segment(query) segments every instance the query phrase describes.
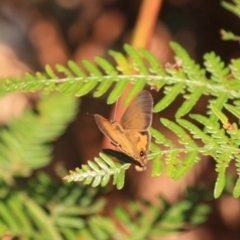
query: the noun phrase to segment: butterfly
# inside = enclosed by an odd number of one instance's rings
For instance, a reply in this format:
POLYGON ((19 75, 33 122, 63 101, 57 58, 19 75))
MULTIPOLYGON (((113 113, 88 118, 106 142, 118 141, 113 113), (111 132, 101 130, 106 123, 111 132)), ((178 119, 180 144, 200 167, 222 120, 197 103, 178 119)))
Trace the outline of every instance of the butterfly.
POLYGON ((153 100, 151 94, 147 91, 143 90, 134 97, 125 111, 120 121, 121 122, 113 121, 109 121, 100 115, 94 114, 95 121, 98 127, 107 138, 110 139, 111 143, 124 153, 134 160, 133 162, 137 162, 136 168, 139 172, 146 169, 147 157, 150 140, 150 135, 148 129, 150 127, 152 120, 152 116, 153 100))

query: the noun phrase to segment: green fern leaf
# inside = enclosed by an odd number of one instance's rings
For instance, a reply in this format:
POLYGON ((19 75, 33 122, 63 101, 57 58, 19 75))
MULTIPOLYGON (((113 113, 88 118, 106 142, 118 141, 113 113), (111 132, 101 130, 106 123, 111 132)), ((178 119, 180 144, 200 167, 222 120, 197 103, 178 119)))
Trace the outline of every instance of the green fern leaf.
POLYGON ((149 75, 149 73, 148 69, 145 65, 142 59, 139 54, 133 47, 128 44, 125 44, 124 47, 124 49, 126 52, 131 58, 133 62, 133 66, 134 70, 139 72, 142 75, 149 75))
MULTIPOLYGON (((153 112, 159 112, 168 107, 177 97, 179 95, 182 93, 185 87, 185 84, 183 83, 178 83, 174 85, 158 103, 156 103, 153 109, 153 112)), ((166 91, 166 88, 165 89, 166 91)))
POLYGON ((81 69, 77 63, 71 60, 69 60, 68 63, 68 65, 72 72, 78 77, 85 78, 87 76, 85 72, 81 69))
MULTIPOLYGON (((77 81, 73 78, 75 78, 72 72, 71 73, 71 68, 72 66, 78 73, 80 72, 76 70, 76 66, 73 67, 73 64, 74 65, 73 61, 69 61, 68 64, 70 69, 60 64, 56 65, 56 70, 59 72, 64 73, 67 77, 68 80, 63 82, 62 83, 57 85, 57 91, 66 93, 71 94, 75 93, 77 88, 78 89, 81 85, 82 87, 83 81, 77 81)), ((80 76, 83 77, 85 76, 80 76)), ((76 63, 74 64, 76 65, 76 63)), ((57 77, 56 79, 58 79, 57 77)))
POLYGON ((225 172, 221 171, 223 172, 219 172, 219 171, 218 169, 218 174, 214 189, 214 197, 217 198, 220 196, 224 188, 226 179, 225 176, 225 172))
MULTIPOLYGON (((214 100, 213 100, 209 103, 212 103, 207 107, 211 109, 211 104, 213 104, 218 108, 216 109, 222 110, 224 106, 224 105, 227 101, 229 97, 230 96, 226 93, 222 94, 214 100)), ((210 120, 213 124, 217 123, 218 119, 216 115, 213 113, 212 112, 212 111, 207 112, 210 113, 211 113, 209 120, 210 118, 210 120)))
POLYGON ((100 77, 98 78, 102 77, 102 73, 101 72, 94 63, 88 60, 84 59, 85 60, 82 60, 83 65, 84 65, 90 74, 90 76, 95 77, 100 77))
MULTIPOLYGON (((186 75, 192 80, 195 81, 197 80, 200 83, 197 85, 200 85, 202 83, 207 83, 207 79, 205 75, 206 71, 205 69, 201 69, 199 65, 195 63, 195 61, 191 59, 191 58, 185 49, 182 48, 178 43, 174 42, 170 42, 170 45, 176 54, 175 58, 177 62, 180 62, 180 66, 183 70, 186 75)), ((198 89, 199 86, 196 85, 188 85, 196 89, 198 89)), ((191 92, 194 92, 192 89, 191 92)), ((190 83, 191 84, 191 80, 190 83)))
POLYGON ((170 44, 173 49, 176 53, 178 55, 174 58, 176 58, 177 62, 181 62, 181 66, 184 72, 189 78, 189 79, 193 81, 189 81, 188 90, 191 93, 183 97, 187 99, 186 100, 178 110, 176 114, 176 118, 179 118, 187 114, 196 104, 199 100, 202 95, 207 93, 208 92, 207 87, 208 81, 205 75, 205 69, 201 69, 200 66, 193 61, 188 54, 179 44, 172 42, 170 44))
POLYGON ((225 105, 224 103, 225 108, 239 119, 240 119, 240 111, 239 107, 236 107, 232 105, 226 103, 225 105))
POLYGON ((225 1, 221 1, 221 5, 226 9, 233 13, 234 14, 238 17, 239 17, 240 13, 240 3, 236 0, 234 1, 235 5, 231 3, 225 1))
MULTIPOLYGON (((205 62, 204 63, 204 64, 209 72, 211 73, 211 79, 216 82, 221 82, 224 84, 228 84, 228 80, 229 72, 230 72, 229 68, 225 67, 225 65, 221 60, 219 56, 218 56, 213 52, 212 52, 204 55, 205 62)), ((212 103, 217 106, 217 107, 220 111, 223 107, 224 103, 226 103, 229 98, 229 94, 227 93, 222 94, 216 93, 216 96, 214 92, 213 91, 213 95, 214 95, 217 97, 212 103)), ((211 114, 210 119, 213 123, 216 123, 218 120, 215 114, 211 114)))
POLYGON ((98 97, 104 94, 109 88, 112 84, 115 79, 118 75, 118 73, 112 65, 106 60, 104 58, 96 57, 95 62, 101 67, 102 67, 105 72, 109 77, 108 79, 103 79, 99 86, 98 87, 94 92, 93 96, 96 97, 98 97))
MULTIPOLYGON (((236 80, 240 80, 240 59, 232 59, 231 62, 230 66, 229 66, 231 70, 231 72, 233 75, 233 76, 236 80)), ((234 81, 234 83, 237 83, 237 81, 234 81)))
POLYGON ((125 172, 130 166, 130 164, 127 164, 121 165, 118 163, 113 162, 108 156, 102 153, 99 155, 103 158, 102 159, 96 158, 94 160, 95 162, 92 161, 88 161, 87 164, 83 164, 81 169, 76 169, 76 171, 71 171, 69 172, 71 173, 63 178, 69 182, 74 181, 82 181, 87 185, 91 184, 94 188, 101 184, 105 185, 108 181, 110 177, 111 176, 113 176, 113 184, 116 185, 117 189, 121 189, 123 187, 124 183, 125 172), (109 177, 105 177, 108 175, 109 177))
POLYGON ((230 141, 223 130, 224 129, 219 129, 219 124, 213 124, 212 121, 203 116, 197 115, 191 115, 192 118, 200 122, 204 125, 206 129, 211 135, 214 139, 215 141, 218 145, 215 150, 216 150, 215 159, 217 162, 216 166, 216 170, 218 174, 217 180, 215 184, 214 195, 215 198, 219 197, 223 190, 225 185, 226 180, 225 173, 230 161, 233 157, 233 152, 231 151, 235 148, 229 147, 229 145, 230 141))
POLYGON ((24 92, 32 92, 40 90, 41 88, 44 84, 37 82, 37 79, 30 73, 26 73, 25 77, 23 78, 26 80, 27 84, 22 85, 21 90, 24 92))
POLYGON ((188 153, 184 160, 183 164, 179 167, 174 176, 174 180, 178 180, 179 179, 186 174, 187 174, 187 173, 194 165, 200 158, 199 158, 197 150, 193 150, 193 151, 188 153))
POLYGON ((1 218, 4 223, 8 226, 8 228, 7 230, 11 229, 11 231, 13 234, 14 235, 19 232, 21 227, 17 223, 12 216, 14 216, 14 212, 11 209, 7 208, 3 201, 1 201, 0 204, 1 218))
POLYGON ((160 176, 163 170, 164 164, 164 163, 161 159, 161 154, 157 155, 153 158, 152 172, 151 175, 152 177, 156 177, 160 176))
POLYGON ((9 199, 8 197, 7 206, 10 211, 10 209, 12 210, 12 214, 8 216, 13 219, 17 223, 21 223, 17 225, 19 226, 18 232, 22 231, 22 229, 23 229, 31 235, 35 235, 32 233, 34 233, 33 229, 31 227, 31 223, 29 219, 26 215, 24 210, 25 210, 21 204, 21 201, 18 195, 17 194, 13 194, 9 199))
POLYGON ((154 139, 156 143, 158 143, 162 144, 166 142, 167 140, 165 136, 156 129, 155 130, 152 126, 150 129, 150 131, 151 135, 154 139))
POLYGON ((83 60, 82 62, 83 64, 89 72, 90 74, 93 78, 85 83, 84 82, 83 86, 74 94, 79 97, 80 96, 86 95, 89 92, 97 85, 99 81, 98 79, 102 77, 102 73, 101 72, 95 65, 95 64, 90 61, 86 60, 83 60))
MULTIPOLYGON (((240 178, 238 178, 235 186, 233 191, 233 195, 235 198, 239 198, 240 196, 240 178)), ((240 169, 240 166, 239 167, 240 169)))
POLYGON ((42 238, 46 238, 44 237, 51 239, 62 240, 62 237, 52 223, 52 222, 47 215, 33 200, 29 198, 24 194, 20 195, 25 203, 25 206, 28 213, 35 216, 36 217, 32 219, 38 228, 42 230, 42 238))
POLYGON ((110 104, 111 104, 117 101, 118 99, 122 94, 125 90, 128 84, 129 84, 129 80, 127 79, 120 79, 116 84, 114 88, 111 92, 107 99, 107 103, 110 104))
POLYGON ((140 78, 138 78, 138 81, 134 83, 134 84, 130 90, 124 101, 124 105, 128 105, 130 101, 137 93, 143 89, 146 84, 147 81, 145 76, 148 76, 149 74, 148 68, 145 65, 145 64, 139 54, 134 48, 127 44, 125 44, 124 47, 124 49, 129 56, 131 57, 133 68, 133 70, 137 71, 140 75, 140 78))
POLYGON ((116 61, 117 65, 117 70, 120 72, 124 75, 131 75, 132 73, 132 66, 127 59, 121 52, 118 52, 111 50, 110 49, 109 53, 114 59, 116 61))
POLYGON ((60 64, 57 64, 56 66, 56 70, 61 73, 64 73, 68 78, 72 79, 74 77, 72 73, 67 67, 60 64))
POLYGON ((199 88, 198 88, 192 93, 188 95, 184 95, 184 97, 188 100, 184 101, 184 102, 177 111, 175 115, 177 117, 175 118, 180 118, 190 112, 192 109, 197 103, 202 95, 204 94, 205 88, 201 87, 199 88))
POLYGON ((229 72, 229 68, 225 67, 224 61, 223 63, 220 58, 220 57, 215 54, 214 52, 209 52, 211 53, 206 53, 204 56, 204 65, 205 65, 207 70, 211 73, 211 79, 214 81, 219 82, 226 81, 230 71, 229 72))
POLYGON ((158 76, 163 76, 163 77, 162 81, 156 81, 154 75, 149 83, 150 87, 151 86, 158 91, 159 90, 168 82, 164 79, 164 76, 168 77, 167 76, 167 72, 166 74, 165 70, 157 58, 152 54, 148 51, 144 49, 140 48, 139 51, 148 62, 149 62, 150 66, 149 72, 150 72, 158 76))
POLYGON ((108 165, 112 168, 114 168, 116 165, 115 164, 109 156, 103 153, 100 153, 100 156, 107 164, 108 165))
POLYGON ((147 82, 145 78, 143 77, 144 78, 139 78, 137 82, 135 83, 134 83, 129 92, 124 100, 123 104, 126 106, 128 105, 134 96, 136 96, 136 94, 140 92, 145 87, 146 83, 147 82))
POLYGON ((101 181, 101 187, 104 187, 109 183, 110 179, 110 175, 107 175, 103 176, 103 177, 101 181))
POLYGON ((186 129, 192 134, 194 138, 199 139, 203 140, 202 141, 205 145, 203 149, 198 148, 199 152, 200 152, 205 155, 210 155, 214 157, 216 156, 216 150, 218 146, 217 142, 212 138, 192 123, 186 120, 182 119, 179 119, 177 120, 180 125, 186 129))
POLYGON ((43 98, 39 103, 37 108, 40 114, 38 115, 28 110, 24 113, 22 117, 13 120, 8 124, 8 128, 1 130, 0 145, 1 154, 0 157, 0 176, 6 181, 12 181, 12 176, 26 176, 33 170, 44 166, 50 162, 52 149, 49 143, 56 139, 60 135, 62 134, 65 128, 66 124, 70 122, 75 117, 78 104, 74 98, 66 95, 54 94, 43 98), (64 113, 62 110, 64 108, 64 113))
POLYGON ((222 123, 224 128, 226 128, 224 129, 228 128, 229 124, 227 116, 220 111, 216 106, 212 104, 211 107, 211 109, 213 112, 222 123))
POLYGON ((178 161, 177 167, 176 168, 178 169, 173 170, 176 172, 171 176, 175 179, 178 179, 187 173, 189 170, 194 164, 199 159, 197 150, 198 146, 195 143, 183 129, 184 128, 182 128, 176 124, 166 119, 161 119, 161 122, 172 131, 176 134, 180 140, 178 141, 185 146, 185 149, 179 150, 186 153, 188 153, 187 154, 184 161, 182 163, 178 161))
POLYGON ((222 29, 220 31, 222 39, 223 40, 227 41, 230 40, 239 42, 240 40, 240 36, 234 34, 233 32, 222 29))

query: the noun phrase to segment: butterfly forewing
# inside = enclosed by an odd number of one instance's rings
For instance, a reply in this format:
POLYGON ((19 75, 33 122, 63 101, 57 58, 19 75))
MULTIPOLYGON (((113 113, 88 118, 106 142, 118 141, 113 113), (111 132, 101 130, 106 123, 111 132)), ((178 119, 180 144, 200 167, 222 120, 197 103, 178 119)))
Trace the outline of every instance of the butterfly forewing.
POLYGON ((96 114, 94 114, 94 117, 99 129, 100 129, 105 136, 110 139, 113 144, 117 145, 118 143, 118 139, 119 137, 116 131, 115 130, 114 126, 106 119, 100 115, 96 114))
POLYGON ((152 97, 150 93, 146 91, 141 91, 132 101, 129 105, 124 114, 120 122, 120 123, 124 129, 130 129, 140 131, 146 131, 149 127, 151 125, 152 119, 152 115, 153 101, 152 97))

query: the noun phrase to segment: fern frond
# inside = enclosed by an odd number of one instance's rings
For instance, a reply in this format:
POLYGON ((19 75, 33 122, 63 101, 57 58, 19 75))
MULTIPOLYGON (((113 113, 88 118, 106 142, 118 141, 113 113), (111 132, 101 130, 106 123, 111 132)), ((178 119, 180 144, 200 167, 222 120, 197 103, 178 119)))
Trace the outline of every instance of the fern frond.
POLYGON ((176 53, 175 57, 176 61, 181 63, 181 66, 184 72, 189 79, 191 81, 200 81, 198 82, 202 84, 189 84, 189 88, 188 89, 189 93, 188 94, 184 94, 184 98, 186 99, 182 105, 178 110, 176 114, 176 118, 179 118, 187 114, 196 104, 199 100, 201 96, 207 93, 207 90, 206 85, 208 81, 205 75, 206 72, 205 69, 201 69, 199 65, 195 63, 195 61, 191 59, 187 52, 178 44, 171 42, 171 46, 176 53))
MULTIPOLYGON (((240 157, 239 150, 239 141, 235 140, 239 138, 239 130, 231 127, 226 116, 216 108, 217 107, 212 105, 212 111, 220 121, 221 120, 226 131, 217 124, 213 124, 211 120, 203 116, 199 115, 189 115, 194 119, 204 125, 206 133, 202 131, 191 123, 185 120, 177 120, 181 125, 192 133, 194 138, 200 138, 205 145, 199 152, 205 155, 211 155, 216 161, 216 170, 218 174, 217 180, 215 186, 214 195, 216 198, 220 196, 225 186, 226 176, 226 170, 231 160, 235 159, 237 165, 240 157)), ((240 169, 236 166, 238 173, 240 169)), ((237 126, 235 124, 231 126, 237 126)))
POLYGON ((160 176, 163 171, 164 165, 164 163, 162 159, 161 158, 162 154, 158 154, 153 158, 152 173, 152 177, 156 177, 160 176))
MULTIPOLYGON (((233 76, 233 78, 238 79, 236 80, 240 80, 240 59, 232 59, 231 62, 230 66, 229 66, 231 70, 231 72, 233 76)), ((235 84, 238 84, 235 82, 234 80, 235 84)))
MULTIPOLYGON (((158 112, 170 106, 180 95, 186 99, 177 110, 175 117, 180 125, 163 119, 165 126, 175 133, 180 140, 181 147, 160 135, 157 130, 150 130, 155 142, 150 145, 149 159, 154 161, 152 175, 157 177, 161 174, 163 167, 162 157, 166 157, 167 167, 167 174, 174 179, 178 179, 188 171, 199 159, 200 154, 213 156, 217 163, 216 170, 219 174, 215 197, 222 191, 225 183, 225 171, 232 158, 239 159, 236 151, 239 140, 235 136, 239 133, 230 134, 226 128, 228 122, 222 113, 223 108, 229 100, 233 100, 236 107, 240 105, 238 99, 240 95, 240 65, 238 60, 232 60, 231 64, 225 65, 215 53, 211 52, 204 55, 204 69, 195 63, 186 51, 179 44, 171 42, 171 46, 176 54, 175 59, 177 63, 164 68, 151 53, 143 49, 136 50, 128 44, 124 46, 126 56, 119 52, 113 51, 108 52, 117 63, 112 64, 104 58, 96 57, 94 62, 83 60, 84 67, 79 67, 74 61, 69 61, 67 67, 58 64, 54 70, 47 66, 45 74, 27 74, 22 80, 14 79, 0 81, 0 89, 3 93, 15 91, 34 91, 42 89, 45 94, 53 91, 57 91, 78 96, 82 96, 93 92, 94 97, 99 97, 107 92, 107 103, 114 103, 121 95, 129 83, 134 84, 125 99, 125 103, 129 102, 133 96, 147 85, 154 89, 163 89, 164 95, 162 99, 158 100, 154 106, 153 111, 158 112), (189 121, 179 119, 190 112, 203 95, 208 95, 212 96, 207 105, 210 117, 194 115, 191 120, 195 120, 203 125, 206 129, 202 130, 189 121), (200 138, 203 142, 204 146, 200 148, 191 138, 200 138), (64 73, 65 77, 59 78, 58 72, 64 73), (218 124, 219 119, 223 124, 223 128, 218 124), (180 155, 185 155, 185 160, 181 160, 180 155), (163 145, 166 150, 161 149, 158 144, 163 145), (192 135, 187 135, 188 130, 192 135), (226 148, 225 153, 222 149, 226 148)), ((120 176, 124 175, 125 169, 118 176, 114 171, 109 175, 109 171, 104 178, 104 171, 111 169, 110 165, 100 158, 83 166, 81 170, 77 170, 75 177, 81 175, 81 181, 94 186, 105 185, 109 182, 110 176, 117 176, 114 182, 118 188, 122 188, 124 179, 120 176)), ((238 159, 236 160, 237 173, 239 171, 238 159)), ((122 168, 120 164, 114 169, 117 171, 122 168)), ((5 146, 0 146, 3 150, 4 156, 5 146)), ((11 137, 5 136, 12 142, 11 137)))
POLYGON ((130 100, 140 91, 144 88, 147 82, 147 80, 146 76, 150 75, 149 74, 148 67, 147 68, 142 58, 138 52, 134 48, 129 45, 125 44, 124 47, 124 49, 129 56, 132 62, 133 66, 133 71, 138 72, 139 76, 138 80, 131 88, 129 92, 129 93, 124 101, 125 106, 126 105, 129 104, 130 100))
MULTIPOLYGON (((221 82, 223 86, 228 85, 229 81, 228 76, 229 78, 229 72, 230 72, 229 68, 225 67, 225 65, 221 60, 219 56, 218 56, 213 52, 204 55, 205 62, 204 63, 209 73, 211 73, 211 79, 216 82, 221 82)), ((231 97, 228 93, 221 94, 220 96, 218 93, 213 92, 211 93, 217 97, 213 101, 212 99, 210 103, 214 103, 214 104, 220 111, 222 109, 224 105, 231 97)), ((210 120, 214 123, 215 123, 219 120, 218 119, 215 114, 211 113, 211 111, 210 110, 211 115, 210 116, 210 120)), ((207 106, 211 109, 210 105, 207 106)))
POLYGON ((222 29, 220 31, 222 39, 226 41, 232 40, 230 41, 235 41, 239 42, 240 40, 240 36, 233 33, 233 32, 222 29))
POLYGON ((216 150, 218 146, 217 142, 207 134, 192 123, 186 120, 182 119, 178 119, 177 121, 178 123, 192 134, 193 138, 197 139, 201 139, 201 141, 205 144, 203 148, 198 148, 198 151, 204 155, 209 155, 213 157, 215 157, 216 153, 216 150))
POLYGON ((151 86, 156 90, 159 91, 167 82, 165 78, 164 80, 164 76, 168 77, 167 76, 167 74, 165 70, 162 65, 156 57, 148 51, 144 49, 140 48, 139 51, 142 56, 147 60, 150 65, 149 69, 149 73, 155 74, 153 75, 156 76, 163 76, 163 77, 162 81, 158 81, 158 80, 154 78, 150 79, 151 80, 147 83, 151 86))
POLYGON ((130 202, 123 208, 119 206, 113 206, 110 214, 115 220, 108 216, 102 214, 106 203, 105 199, 99 197, 99 190, 96 188, 87 188, 82 185, 71 184, 66 182, 62 183, 56 182, 43 172, 39 172, 36 176, 28 180, 28 184, 16 186, 10 190, 3 182, 0 182, 1 191, 0 202, 0 224, 1 236, 8 232, 17 237, 23 236, 27 239, 66 239, 73 240, 79 238, 87 237, 87 239, 119 239, 153 239, 183 231, 186 226, 193 226, 204 223, 210 212, 210 207, 205 203, 209 198, 209 192, 198 186, 193 189, 188 189, 185 199, 179 201, 172 205, 162 198, 159 198, 159 202, 155 205, 150 202, 140 199, 130 202))
POLYGON ((13 176, 25 176, 30 175, 31 171, 47 165, 51 159, 52 148, 49 144, 65 131, 65 127, 75 116, 78 105, 77 101, 72 96, 54 94, 47 97, 45 96, 39 103, 37 107, 38 114, 35 113, 27 109, 22 116, 11 121, 6 128, 0 130, 0 177, 6 181, 11 182, 13 176), (61 110, 65 108, 65 112, 61 110))
POLYGON ((240 16, 240 2, 237 0, 233 0, 234 4, 228 3, 230 2, 222 1, 221 0, 221 5, 226 9, 233 13, 234 14, 238 17, 240 16))
MULTIPOLYGON (((172 85, 167 85, 164 89, 165 96, 157 103, 155 105, 153 109, 154 112, 159 112, 169 106, 180 94, 184 94, 186 86, 183 82, 180 81, 172 85)), ((183 69, 176 69, 169 67, 170 68, 166 68, 166 72, 174 79, 178 79, 178 80, 182 79, 186 79, 186 76, 182 70, 183 69)))
MULTIPOLYGON (((233 0, 233 4, 225 1, 221 1, 221 5, 226 9, 234 14, 238 17, 240 16, 240 4, 239 0, 233 0)), ((230 31, 227 31, 223 29, 220 32, 222 36, 222 39, 225 40, 240 41, 240 36, 236 35, 230 31)))
POLYGON ((0 220, 0 225, 5 224, 7 231, 0 233, 2 237, 5 232, 10 232, 14 236, 19 236, 24 234, 26 238, 34 238, 39 234, 42 239, 52 239, 63 240, 59 233, 56 229, 52 224, 52 222, 44 211, 32 200, 23 193, 19 192, 19 193, 12 191, 5 199, 5 204, 3 209, 2 200, 0 205, 1 213, 0 220))
POLYGON ((98 196, 100 192, 96 189, 90 189, 83 186, 79 186, 67 183, 55 182, 49 176, 42 172, 39 172, 36 176, 31 178, 22 187, 20 182, 20 184, 10 188, 1 181, 0 185, 2 192, 0 199, 0 209, 1 213, 0 218, 0 235, 4 237, 4 233, 8 232, 17 237, 24 236, 25 239, 58 239, 60 240, 67 239, 62 236, 71 236, 74 240, 80 230, 86 226, 85 216, 98 215, 105 205, 105 200, 98 196))
MULTIPOLYGON (((1 81, 1 92, 4 93, 16 91, 22 91, 26 92, 35 91, 42 89, 46 94, 52 91, 59 91, 65 93, 73 94, 77 96, 82 96, 94 90, 94 96, 98 97, 105 93, 114 84, 113 88, 110 93, 107 102, 111 103, 115 102, 122 93, 128 83, 135 84, 124 102, 128 103, 130 99, 147 84, 156 89, 164 87, 166 96, 160 102, 155 105, 154 111, 157 112, 167 107, 178 95, 183 94, 187 99, 184 103, 181 111, 176 114, 178 118, 184 115, 191 110, 194 104, 199 100, 202 95, 210 94, 214 93, 215 96, 227 93, 231 97, 240 96, 239 91, 240 87, 235 80, 225 86, 220 86, 214 81, 208 79, 205 75, 206 70, 202 69, 192 60, 181 46, 175 43, 170 43, 176 54, 176 60, 181 61, 182 65, 177 68, 168 67, 164 70, 161 65, 151 53, 141 49, 137 51, 127 44, 124 48, 130 60, 130 63, 122 53, 111 51, 109 52, 118 65, 113 65, 103 58, 97 57, 94 63, 83 59, 84 69, 80 68, 75 62, 69 60, 67 68, 61 65, 56 65, 56 70, 51 69, 47 65, 45 74, 35 73, 37 74, 27 74, 22 80, 16 79, 9 79, 1 81), (62 72, 67 77, 59 78, 55 72, 62 72), (234 81, 238 87, 232 83, 234 81)), ((214 61, 212 58, 209 62, 214 61)))
MULTIPOLYGON (((233 195, 235 198, 239 198, 240 196, 240 177, 238 177, 238 178, 235 185, 233 192, 233 195)), ((239 168, 240 164, 239 162, 240 162, 238 158, 238 166, 239 168)))
POLYGON ((94 161, 88 161, 88 163, 82 165, 81 169, 77 168, 76 171, 70 171, 69 175, 65 176, 64 179, 70 181, 68 182, 75 181, 83 181, 85 185, 86 184, 89 185, 90 184, 94 187, 96 187, 100 185, 105 187, 108 183, 110 179, 110 177, 113 177, 113 184, 116 185, 117 189, 121 189, 123 187, 124 183, 125 176, 125 172, 130 166, 130 164, 126 164, 122 165, 116 162, 113 162, 111 158, 110 158, 106 155, 102 153, 100 153, 100 158, 95 158, 94 161))
MULTIPOLYGON (((155 142, 162 145, 168 149, 162 151, 159 147, 152 143, 150 147, 151 153, 149 157, 150 159, 154 159, 154 165, 156 165, 156 169, 153 169, 152 174, 157 176, 162 170, 162 158, 166 159, 167 168, 166 171, 169 176, 174 179, 178 179, 189 171, 194 164, 199 161, 200 154, 213 157, 216 162, 216 171, 218 175, 215 186, 214 195, 216 198, 220 196, 225 186, 226 178, 226 171, 230 161, 235 160, 237 172, 239 175, 239 165, 240 153, 239 149, 240 143, 240 132, 235 123, 230 124, 227 117, 214 105, 211 105, 212 111, 216 118, 222 122, 224 128, 220 128, 220 124, 215 124, 208 118, 204 116, 195 114, 196 115, 191 114, 190 117, 202 124, 206 130, 202 130, 189 121, 182 119, 177 119, 177 121, 183 128, 178 125, 177 124, 166 119, 161 119, 161 123, 176 134, 183 147, 178 147, 155 129, 150 129, 151 134, 155 142), (201 139, 204 145, 201 147, 191 138, 201 139), (185 132, 183 129, 184 128, 191 133, 192 137, 185 132), (185 153, 185 158, 179 155, 185 153)), ((238 117, 240 113, 239 108, 226 104, 224 105, 232 111, 238 117)), ((233 195, 236 197, 239 193, 239 186, 237 181, 233 195)))
POLYGON ((211 136, 214 139, 218 146, 219 147, 215 149, 215 152, 214 157, 217 163, 216 164, 216 170, 218 173, 217 181, 216 182, 214 191, 214 195, 217 199, 222 192, 225 185, 225 178, 226 168, 228 167, 229 163, 232 158, 232 148, 228 146, 230 142, 223 129, 220 129, 220 128, 219 124, 215 124, 209 119, 203 116, 199 115, 191 115, 191 117, 199 122, 204 125, 206 130, 211 136))
MULTIPOLYGON (((150 159, 154 157, 154 161, 162 161, 162 157, 166 156, 166 161, 167 167, 166 171, 168 175, 169 176, 173 178, 176 171, 177 166, 180 164, 180 157, 181 149, 178 148, 172 141, 168 139, 163 135, 155 129, 151 128, 150 131, 152 135, 152 136, 156 143, 161 144, 165 147, 169 148, 169 150, 162 150, 156 145, 152 143, 150 146, 151 154, 150 152, 149 157, 150 159)), ((153 168, 152 175, 160 175, 161 172, 154 169, 153 168)), ((159 163, 157 164, 155 162, 155 165, 159 166, 160 171, 161 169, 161 165, 163 165, 159 163)))
MULTIPOLYGON (((161 122, 168 128, 176 134, 180 140, 178 142, 184 145, 183 149, 179 149, 179 153, 181 152, 186 153, 185 160, 181 162, 182 161, 175 161, 171 164, 173 164, 173 172, 171 176, 174 180, 178 179, 187 173, 187 172, 194 164, 196 162, 199 160, 197 148, 198 148, 197 144, 196 144, 184 130, 184 129, 179 126, 173 122, 170 121, 166 119, 161 119, 161 122)), ((169 157, 167 154, 167 158, 169 159, 173 158, 171 153, 169 157)), ((179 157, 178 156, 177 154, 175 158, 179 157)))
POLYGON ((220 82, 225 82, 227 79, 228 81, 229 72, 230 72, 229 68, 225 67, 225 63, 220 60, 222 59, 213 52, 209 52, 211 53, 206 53, 204 56, 204 65, 205 65, 208 72, 211 73, 211 78, 213 81, 220 82))
POLYGON ((109 62, 105 59, 100 57, 96 57, 95 62, 108 74, 106 75, 113 76, 111 77, 113 78, 105 79, 102 81, 94 92, 93 95, 94 97, 98 97, 102 95, 107 91, 114 81, 114 80, 118 75, 118 73, 111 63, 109 62))
MULTIPOLYGON (((150 202, 146 201, 131 202, 127 207, 127 211, 125 211, 120 207, 114 208, 114 213, 120 225, 123 230, 122 234, 126 233, 128 237, 124 238, 124 234, 121 239, 153 239, 176 233, 183 230, 187 223, 191 225, 196 223, 197 224, 204 221, 206 217, 210 210, 208 206, 204 204, 195 205, 191 203, 190 199, 186 198, 186 199, 175 204, 171 205, 163 199, 159 198, 158 205, 162 207, 161 211, 151 204, 150 202), (189 212, 191 212, 191 218, 186 218, 189 212), (144 213, 145 217, 142 217, 144 213), (128 213, 131 212, 131 215, 128 213)), ((198 199, 196 203, 199 201, 198 199)))

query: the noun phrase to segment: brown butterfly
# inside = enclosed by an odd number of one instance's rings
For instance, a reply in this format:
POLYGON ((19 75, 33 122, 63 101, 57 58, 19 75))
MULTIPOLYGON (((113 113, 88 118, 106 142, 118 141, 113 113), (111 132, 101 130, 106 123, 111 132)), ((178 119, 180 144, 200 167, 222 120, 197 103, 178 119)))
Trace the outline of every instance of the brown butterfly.
POLYGON ((150 127, 152 120, 152 116, 153 100, 151 94, 147 91, 143 90, 135 96, 125 111, 120 121, 121 122, 113 121, 109 121, 100 115, 96 114, 94 116, 97 124, 99 128, 106 137, 110 139, 112 144, 120 149, 121 151, 129 156, 139 163, 135 168, 139 171, 146 170, 147 156, 150 140, 150 135, 148 129, 150 127))

